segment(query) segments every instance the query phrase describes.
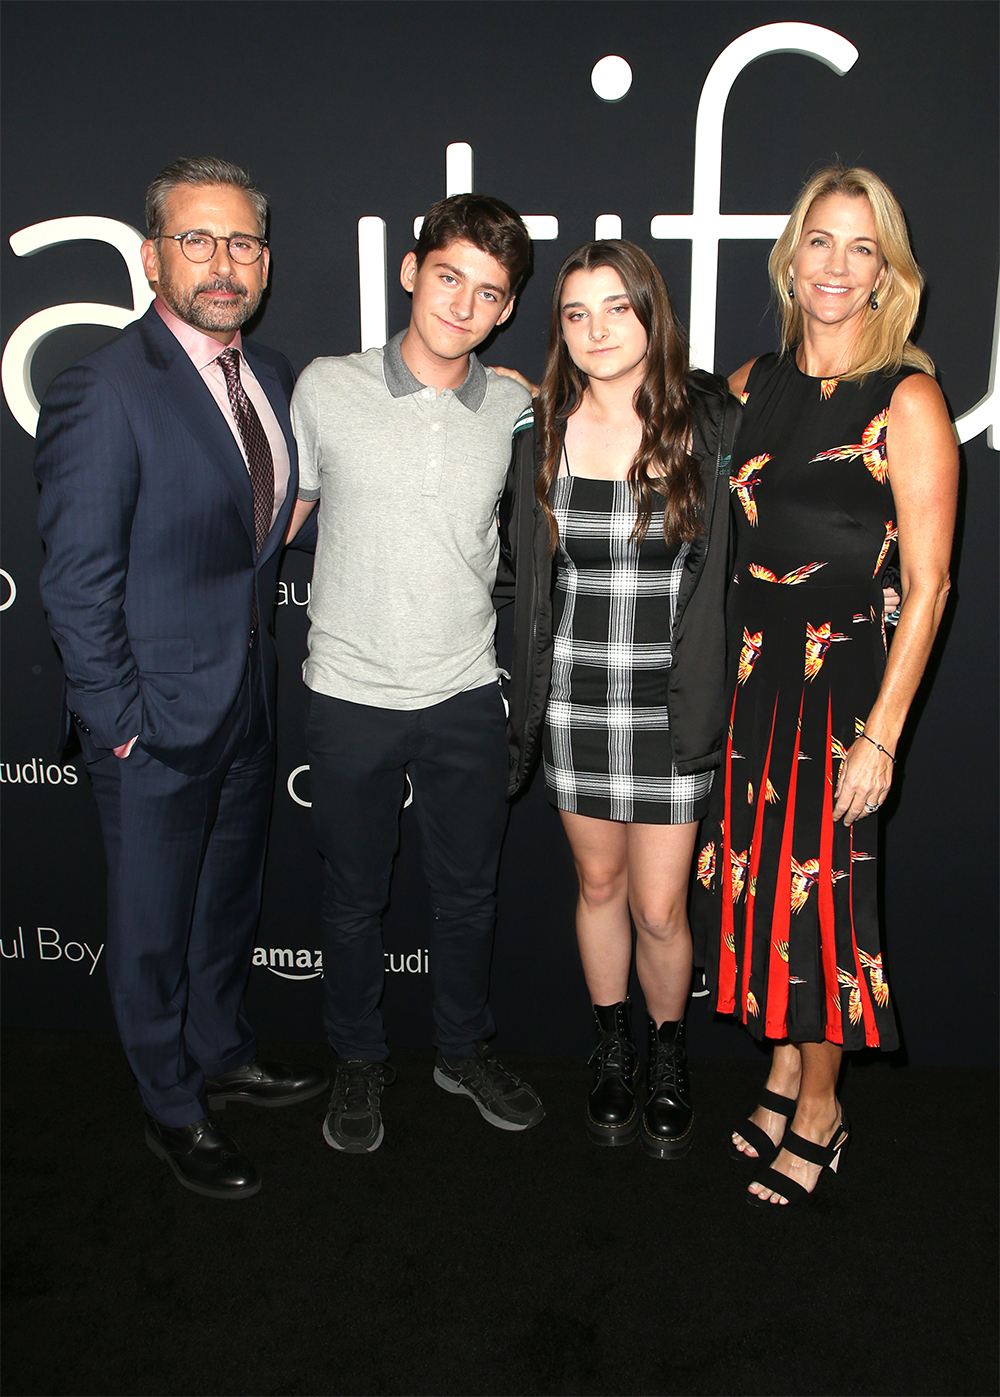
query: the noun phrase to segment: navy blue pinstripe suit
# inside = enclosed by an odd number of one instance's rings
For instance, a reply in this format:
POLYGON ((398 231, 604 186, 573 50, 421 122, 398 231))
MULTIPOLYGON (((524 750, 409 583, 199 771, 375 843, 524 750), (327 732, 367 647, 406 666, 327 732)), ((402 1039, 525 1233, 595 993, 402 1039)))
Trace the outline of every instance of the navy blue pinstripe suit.
POLYGON ((288 409, 294 377, 285 357, 244 340, 244 354, 274 411, 287 443, 291 470, 284 502, 258 557, 255 543, 252 485, 232 431, 186 352, 152 308, 122 335, 55 378, 45 398, 39 423, 35 469, 41 488, 39 524, 47 554, 41 577, 42 599, 65 668, 64 738, 74 716, 98 805, 109 863, 107 970, 116 1019, 147 1110, 168 1127, 190 1124, 207 1114, 203 1075, 230 1071, 255 1057, 256 1045, 242 1006, 257 918, 274 769, 276 659, 271 625, 280 551, 297 490, 297 458, 288 409), (262 634, 250 645, 252 603, 256 592, 262 634), (138 734, 138 742, 124 761, 111 751, 138 734))

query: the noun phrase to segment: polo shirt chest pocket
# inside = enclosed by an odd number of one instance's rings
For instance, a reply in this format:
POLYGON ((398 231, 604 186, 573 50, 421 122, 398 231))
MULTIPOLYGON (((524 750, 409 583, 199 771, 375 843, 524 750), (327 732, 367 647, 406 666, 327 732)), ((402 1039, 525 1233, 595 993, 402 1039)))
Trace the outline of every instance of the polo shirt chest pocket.
POLYGON ((449 455, 439 452, 429 456, 425 466, 421 493, 425 496, 436 496, 443 492, 450 497, 453 505, 459 512, 477 518, 485 501, 491 501, 493 507, 502 490, 509 462, 509 452, 498 453, 494 444, 491 450, 455 451, 449 455))

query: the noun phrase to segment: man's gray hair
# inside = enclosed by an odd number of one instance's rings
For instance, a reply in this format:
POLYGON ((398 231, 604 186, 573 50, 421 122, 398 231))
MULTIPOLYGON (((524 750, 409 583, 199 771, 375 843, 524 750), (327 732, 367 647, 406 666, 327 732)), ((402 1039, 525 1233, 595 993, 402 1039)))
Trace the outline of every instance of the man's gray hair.
POLYGON ((176 159, 159 172, 148 187, 145 204, 145 214, 148 238, 154 239, 162 235, 165 227, 167 201, 172 190, 179 186, 207 186, 220 185, 234 187, 244 192, 253 203, 257 213, 261 237, 266 233, 268 202, 266 196, 255 186, 248 173, 237 165, 215 157, 176 159))

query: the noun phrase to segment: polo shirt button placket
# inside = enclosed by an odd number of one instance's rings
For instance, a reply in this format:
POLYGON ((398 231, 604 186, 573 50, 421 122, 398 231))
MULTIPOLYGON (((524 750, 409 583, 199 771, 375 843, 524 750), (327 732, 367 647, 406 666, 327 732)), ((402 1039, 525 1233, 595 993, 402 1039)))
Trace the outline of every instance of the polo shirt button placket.
MULTIPOLYGON (((444 446, 441 423, 435 421, 430 424, 430 433, 422 494, 436 496, 439 492, 444 446)), ((442 401, 444 392, 435 395, 434 400, 431 404, 432 412, 437 412, 443 405, 442 401)))

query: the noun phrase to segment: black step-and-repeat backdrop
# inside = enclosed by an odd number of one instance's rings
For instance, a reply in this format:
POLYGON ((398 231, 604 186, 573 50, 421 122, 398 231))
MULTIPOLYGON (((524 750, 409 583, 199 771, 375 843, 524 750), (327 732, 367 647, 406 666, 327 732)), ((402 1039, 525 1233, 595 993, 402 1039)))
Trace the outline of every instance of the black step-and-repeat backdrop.
MULTIPOLYGON (((937 653, 905 738, 884 830, 887 961, 912 1062, 993 1063, 996 1026, 996 697, 997 455, 998 13, 994 3, 368 3, 8 3, 4 6, 2 566, 4 896, 0 929, 5 1023, 56 1028, 113 1027, 104 975, 103 857, 95 811, 80 757, 55 753, 62 672, 41 612, 32 435, 38 399, 54 374, 140 313, 151 298, 137 258, 145 185, 175 155, 220 154, 249 168, 272 199, 272 286, 253 333, 302 368, 314 357, 376 345, 406 322, 409 306, 396 278, 418 214, 441 195, 473 188, 502 197, 530 217, 536 268, 512 320, 483 357, 540 374, 549 288, 562 257, 589 237, 623 235, 641 243, 658 262, 691 329, 694 361, 726 371, 774 345, 765 268, 767 252, 804 177, 833 156, 875 168, 901 198, 928 284, 918 341, 935 358, 963 446, 963 489, 952 596, 937 653)), ((311 559, 289 554, 277 597, 281 669, 279 765, 263 912, 248 997, 261 1036, 320 1040, 319 865, 311 840, 301 675, 311 559)), ((581 1054, 591 1035, 573 931, 574 876, 560 826, 537 784, 513 811, 504 856, 492 995, 502 1049, 581 1054)), ((395 1043, 428 1043, 428 907, 416 828, 404 808, 395 883, 385 926, 386 1014, 395 1043)), ((713 1020, 702 1002, 691 1016, 696 1057, 751 1052, 740 1030, 713 1020)))

